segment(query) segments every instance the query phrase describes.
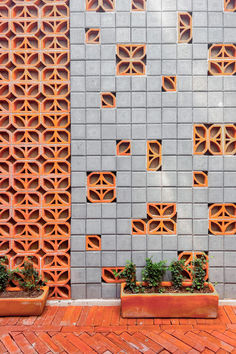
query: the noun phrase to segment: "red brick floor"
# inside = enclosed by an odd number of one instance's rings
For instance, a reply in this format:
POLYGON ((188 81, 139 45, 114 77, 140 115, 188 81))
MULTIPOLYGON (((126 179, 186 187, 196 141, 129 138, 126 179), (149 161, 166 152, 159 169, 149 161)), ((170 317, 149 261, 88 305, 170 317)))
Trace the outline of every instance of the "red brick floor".
POLYGON ((148 354, 153 353, 236 353, 236 307, 226 306, 220 307, 218 320, 192 319, 121 319, 120 314, 120 307, 75 307, 69 306, 67 307, 47 307, 41 317, 18 317, 0 318, 0 353, 37 353, 41 354, 48 353, 142 353, 148 354))

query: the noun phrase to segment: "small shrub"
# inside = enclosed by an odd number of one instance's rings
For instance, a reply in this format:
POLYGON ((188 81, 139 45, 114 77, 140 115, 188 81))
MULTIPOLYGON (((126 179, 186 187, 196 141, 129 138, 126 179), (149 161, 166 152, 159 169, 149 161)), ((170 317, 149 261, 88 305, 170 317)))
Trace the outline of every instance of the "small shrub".
POLYGON ((28 292, 32 292, 39 289, 46 284, 45 281, 42 281, 41 277, 38 273, 38 272, 34 267, 30 257, 28 257, 28 258, 24 263, 24 265, 22 269, 15 269, 12 273, 12 279, 17 281, 19 285, 23 290, 28 292))
POLYGON ((127 263, 123 271, 119 273, 118 273, 114 271, 114 275, 121 279, 122 278, 124 278, 126 282, 126 289, 132 292, 133 293, 138 293, 143 291, 142 285, 137 285, 136 280, 136 265, 132 262, 127 262, 127 263))
POLYGON ((191 269, 191 273, 193 278, 192 287, 192 289, 195 289, 200 290, 204 288, 205 279, 206 274, 204 269, 207 262, 207 261, 204 256, 199 257, 201 258, 196 257, 193 261, 192 264, 193 264, 193 268, 191 269))
POLYGON ((185 266, 184 261, 185 260, 173 260, 167 269, 171 272, 172 280, 174 288, 178 289, 182 288, 183 276, 183 271, 185 266))
POLYGON ((4 264, 6 261, 6 257, 2 257, 4 258, 0 258, 0 292, 6 291, 5 290, 8 284, 9 280, 9 273, 5 264, 4 264))
POLYGON ((160 281, 161 282, 166 270, 165 263, 166 265, 166 261, 161 261, 157 263, 153 263, 151 258, 147 258, 146 260, 146 264, 144 269, 142 272, 142 280, 148 284, 148 286, 152 287, 156 287, 160 285, 160 281))

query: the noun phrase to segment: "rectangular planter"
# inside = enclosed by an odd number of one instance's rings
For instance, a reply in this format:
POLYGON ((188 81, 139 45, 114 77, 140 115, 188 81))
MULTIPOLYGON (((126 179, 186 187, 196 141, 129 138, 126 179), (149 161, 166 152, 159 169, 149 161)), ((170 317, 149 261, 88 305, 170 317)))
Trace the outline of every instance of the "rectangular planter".
MULTIPOLYGON (((218 314, 218 305, 219 297, 212 284, 210 282, 209 287, 213 292, 211 293, 169 293, 135 294, 128 294, 124 293, 125 283, 121 284, 121 315, 125 318, 151 318, 155 317, 162 318, 216 318, 218 314)), ((171 286, 171 282, 165 282, 161 283, 161 287, 171 286)))
MULTIPOLYGON (((45 287, 42 287, 43 292, 39 297, 35 298, 0 298, 0 316, 36 316, 41 315, 44 309, 48 295, 49 291, 49 287, 47 286, 43 286, 45 287)), ((15 291, 20 289, 13 290, 10 291, 15 291)))

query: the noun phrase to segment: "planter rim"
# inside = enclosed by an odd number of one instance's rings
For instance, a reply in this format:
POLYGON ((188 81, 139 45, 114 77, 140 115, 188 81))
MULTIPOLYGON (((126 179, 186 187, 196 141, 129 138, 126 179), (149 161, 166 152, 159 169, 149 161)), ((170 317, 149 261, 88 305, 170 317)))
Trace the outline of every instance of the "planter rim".
MULTIPOLYGON (((30 301, 40 300, 45 297, 45 293, 49 291, 49 286, 43 286, 39 289, 42 290, 43 290, 43 292, 40 296, 36 297, 24 297, 10 298, 6 297, 2 298, 0 298, 0 302, 4 300, 5 302, 6 300, 10 301, 14 300, 15 301, 22 301, 26 300, 32 302, 30 301)), ((12 288, 6 291, 11 292, 19 291, 20 288, 16 287, 18 288, 12 288)))
MULTIPOLYGON (((126 285, 126 283, 122 283, 121 286, 121 297, 132 296, 139 296, 143 297, 150 296, 158 296, 156 297, 165 296, 171 296, 175 297, 178 296, 182 297, 187 296, 210 296, 214 295, 219 297, 219 296, 214 287, 212 283, 208 282, 210 283, 204 283, 208 285, 207 286, 213 290, 211 293, 168 293, 142 293, 132 294, 134 293, 129 294, 124 292, 124 289, 126 285)), ((172 285, 172 282, 161 282, 161 286, 163 287, 167 287, 172 285)), ((184 287, 190 286, 192 284, 187 284, 189 285, 184 285, 184 287)), ((137 282, 138 285, 142 283, 143 282, 137 282)))

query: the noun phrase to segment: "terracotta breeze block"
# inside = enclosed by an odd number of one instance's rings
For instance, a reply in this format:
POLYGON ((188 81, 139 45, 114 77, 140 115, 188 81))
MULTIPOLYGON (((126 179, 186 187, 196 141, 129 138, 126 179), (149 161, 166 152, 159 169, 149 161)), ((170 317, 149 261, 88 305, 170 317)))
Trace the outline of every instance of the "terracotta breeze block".
POLYGON ((146 45, 136 44, 129 44, 125 45, 117 45, 117 75, 129 75, 127 76, 136 75, 145 75, 146 73, 146 45))
POLYGON ((236 234, 236 204, 232 203, 227 203, 225 204, 214 204, 210 205, 209 210, 209 230, 210 234, 217 235, 232 235, 236 234))
POLYGON ((163 203, 157 204, 152 203, 148 203, 147 206, 147 214, 150 219, 147 224, 147 233, 150 234, 156 235, 161 234, 176 234, 176 220, 177 216, 176 209, 176 204, 174 203, 167 204, 163 203))
POLYGON ((188 12, 182 12, 178 13, 178 42, 181 43, 191 43, 192 39, 192 14, 188 12))
POLYGON ((132 235, 146 235, 144 234, 153 235, 167 235, 176 234, 177 220, 176 203, 147 203, 147 219, 132 219, 132 235))
POLYGON ((89 251, 96 251, 101 250, 101 236, 97 235, 87 235, 86 238, 86 250, 89 251))
POLYGON ((86 10, 89 11, 106 12, 110 11, 114 11, 115 7, 115 0, 86 0, 86 10))
POLYGON ((208 177, 207 172, 199 171, 194 171, 193 174, 193 186, 196 187, 207 187, 208 185, 208 177))
POLYGON ((223 155, 221 154, 229 155, 236 155, 236 124, 228 124, 224 125, 214 124, 209 125, 207 124, 198 124, 194 126, 194 154, 217 155, 223 155))
POLYGON ((176 76, 162 76, 162 90, 167 92, 172 91, 170 92, 175 91, 176 91, 177 80, 176 76))
POLYGON ((147 142, 147 170, 150 171, 156 171, 161 170, 162 160, 162 146, 160 141, 156 140, 152 140, 147 142))
POLYGON ((116 106, 116 94, 111 92, 103 92, 105 93, 101 93, 101 107, 104 108, 115 108, 116 106))
POLYGON ((184 281, 192 281, 191 269, 193 268, 193 262, 195 258, 200 258, 205 257, 203 258, 207 261, 206 262, 203 268, 205 271, 205 281, 209 280, 208 279, 209 273, 209 265, 208 261, 209 259, 206 253, 205 252, 201 252, 183 251, 185 252, 181 252, 178 257, 179 260, 184 260, 184 263, 185 265, 183 269, 184 281))
POLYGON ((210 125, 198 124, 199 125, 194 125, 194 154, 203 154, 218 155, 222 155, 223 153, 222 136, 222 126, 220 125, 214 124, 210 125))
POLYGON ((232 12, 236 11, 236 0, 224 0, 224 11, 232 12))
POLYGON ((70 218, 70 108, 69 98, 70 90, 69 53, 70 49, 69 34, 69 0, 51 1, 42 0, 34 1, 23 1, 13 0, 1 2, 0 8, 1 18, 1 43, 0 64, 3 65, 0 75, 1 82, 0 87, 1 100, 0 107, 1 112, 0 123, 0 232, 6 241, 0 244, 0 255, 6 255, 11 269, 22 266, 27 256, 31 256, 35 266, 47 281, 50 288, 50 297, 66 299, 70 297, 70 226, 69 222, 70 218))
POLYGON ((96 203, 110 203, 115 201, 116 197, 116 177, 114 173, 112 172, 93 172, 88 174, 87 179, 87 197, 89 202, 96 203))
POLYGON ((119 283, 124 282, 124 279, 120 279, 119 277, 114 274, 114 272, 118 274, 120 274, 124 269, 124 267, 104 267, 106 268, 102 268, 102 280, 107 283, 119 283))
POLYGON ((91 44, 99 44, 100 42, 100 29, 93 28, 86 30, 86 36, 85 34, 86 39, 86 43, 91 44))
POLYGON ((131 5, 131 10, 134 11, 145 11, 146 9, 146 0, 132 0, 131 5))
POLYGON ((235 75, 236 71, 236 46, 233 44, 212 44, 209 49, 208 70, 209 75, 235 75))
POLYGON ((120 156, 127 156, 131 155, 131 142, 128 140, 122 140, 118 142, 117 141, 116 152, 117 150, 117 155, 120 156))

